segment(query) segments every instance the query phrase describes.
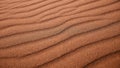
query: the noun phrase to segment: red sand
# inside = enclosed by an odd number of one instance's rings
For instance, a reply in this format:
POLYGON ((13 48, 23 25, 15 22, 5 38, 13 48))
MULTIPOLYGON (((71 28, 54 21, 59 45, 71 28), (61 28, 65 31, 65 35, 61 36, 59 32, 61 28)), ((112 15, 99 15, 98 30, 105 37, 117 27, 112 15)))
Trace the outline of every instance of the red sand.
POLYGON ((120 4, 119 0, 0 0, 0 68, 120 68, 120 4))

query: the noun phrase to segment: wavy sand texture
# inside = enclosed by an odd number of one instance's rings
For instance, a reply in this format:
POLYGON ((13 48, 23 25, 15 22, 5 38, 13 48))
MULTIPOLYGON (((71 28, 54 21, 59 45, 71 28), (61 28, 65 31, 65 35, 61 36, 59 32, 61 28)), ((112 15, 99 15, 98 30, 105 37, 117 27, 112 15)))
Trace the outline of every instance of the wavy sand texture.
POLYGON ((0 0, 0 68, 120 68, 120 0, 0 0))

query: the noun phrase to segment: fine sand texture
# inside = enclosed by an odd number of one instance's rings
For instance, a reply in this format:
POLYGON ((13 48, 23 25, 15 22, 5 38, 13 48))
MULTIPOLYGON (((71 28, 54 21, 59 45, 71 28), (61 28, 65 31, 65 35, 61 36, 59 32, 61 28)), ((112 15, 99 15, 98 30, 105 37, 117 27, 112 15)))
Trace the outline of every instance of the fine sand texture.
POLYGON ((120 0, 0 0, 0 68, 120 68, 120 0))

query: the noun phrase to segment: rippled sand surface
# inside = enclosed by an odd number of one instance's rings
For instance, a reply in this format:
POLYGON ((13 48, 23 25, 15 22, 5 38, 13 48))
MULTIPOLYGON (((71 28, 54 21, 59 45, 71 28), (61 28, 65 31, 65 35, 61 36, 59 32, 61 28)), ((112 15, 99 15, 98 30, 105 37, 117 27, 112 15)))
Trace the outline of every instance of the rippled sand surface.
POLYGON ((0 0, 0 68, 120 68, 120 0, 0 0))

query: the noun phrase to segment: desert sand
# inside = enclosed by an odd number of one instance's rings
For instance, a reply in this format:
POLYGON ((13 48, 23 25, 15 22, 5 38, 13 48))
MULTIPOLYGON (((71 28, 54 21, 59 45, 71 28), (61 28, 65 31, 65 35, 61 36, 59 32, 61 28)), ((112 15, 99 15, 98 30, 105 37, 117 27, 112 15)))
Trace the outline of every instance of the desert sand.
POLYGON ((120 68, 120 0, 0 0, 0 68, 120 68))

